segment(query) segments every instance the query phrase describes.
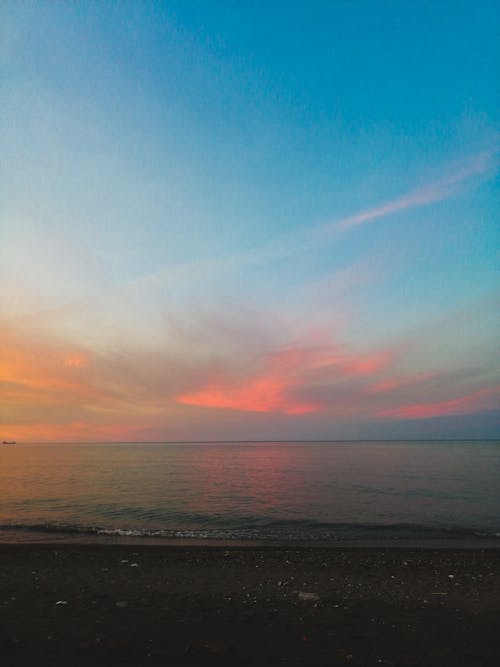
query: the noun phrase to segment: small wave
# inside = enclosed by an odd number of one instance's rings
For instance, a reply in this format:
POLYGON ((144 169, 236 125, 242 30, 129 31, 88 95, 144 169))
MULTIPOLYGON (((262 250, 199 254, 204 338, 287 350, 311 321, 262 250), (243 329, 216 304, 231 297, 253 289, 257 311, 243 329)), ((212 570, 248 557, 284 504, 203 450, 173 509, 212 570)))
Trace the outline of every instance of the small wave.
POLYGON ((34 524, 21 524, 15 523, 11 524, 0 524, 0 531, 4 532, 9 531, 18 531, 33 532, 57 534, 89 534, 87 535, 98 534, 99 528, 93 527, 79 526, 81 525, 40 523, 34 524))
POLYGON ((16 534, 38 534, 47 538, 51 536, 61 539, 65 536, 79 538, 134 538, 176 540, 250 541, 254 542, 318 544, 365 541, 390 542, 421 541, 427 543, 440 540, 448 541, 470 539, 499 540, 500 532, 458 527, 434 527, 400 524, 388 525, 366 524, 326 524, 298 521, 286 522, 274 522, 266 526, 253 527, 209 528, 185 528, 181 529, 134 527, 107 527, 41 523, 33 524, 8 524, 0 525, 0 541, 7 535, 15 540, 16 534))

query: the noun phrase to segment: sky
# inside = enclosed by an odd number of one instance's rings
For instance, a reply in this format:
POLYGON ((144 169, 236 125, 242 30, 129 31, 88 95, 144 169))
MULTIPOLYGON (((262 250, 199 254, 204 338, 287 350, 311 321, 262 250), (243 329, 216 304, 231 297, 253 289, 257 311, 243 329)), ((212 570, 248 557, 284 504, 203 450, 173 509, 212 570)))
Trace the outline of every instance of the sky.
POLYGON ((498 228, 497 220, 499 147, 498 114, 498 3, 485 0, 419 2, 190 0, 115 2, 38 2, 3 0, 0 11, 0 438, 22 441, 107 441, 481 438, 500 437, 498 228))

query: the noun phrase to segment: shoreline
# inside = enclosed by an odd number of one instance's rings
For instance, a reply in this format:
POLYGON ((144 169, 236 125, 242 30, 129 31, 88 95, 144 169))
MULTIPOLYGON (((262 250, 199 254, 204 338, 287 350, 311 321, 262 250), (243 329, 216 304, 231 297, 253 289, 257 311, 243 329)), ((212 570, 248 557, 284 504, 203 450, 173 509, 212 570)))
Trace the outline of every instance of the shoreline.
POLYGON ((63 664, 79 665, 170 665, 189 667, 204 665, 326 665, 447 666, 496 665, 500 656, 498 617, 500 610, 500 554, 496 549, 419 547, 415 548, 260 546, 128 544, 120 543, 46 543, 0 544, 0 648, 7 666, 63 664))
POLYGON ((351 549, 418 549, 429 550, 440 549, 493 550, 500 550, 500 538, 496 536, 456 536, 424 537, 420 536, 410 537, 395 536, 391 537, 359 537, 355 538, 341 537, 335 540, 277 539, 192 537, 174 537, 153 535, 107 534, 77 532, 12 529, 0 529, 0 548, 4 545, 95 545, 132 545, 158 547, 189 548, 193 547, 206 548, 228 548, 251 549, 258 548, 274 550, 278 549, 330 549, 334 550, 351 549))

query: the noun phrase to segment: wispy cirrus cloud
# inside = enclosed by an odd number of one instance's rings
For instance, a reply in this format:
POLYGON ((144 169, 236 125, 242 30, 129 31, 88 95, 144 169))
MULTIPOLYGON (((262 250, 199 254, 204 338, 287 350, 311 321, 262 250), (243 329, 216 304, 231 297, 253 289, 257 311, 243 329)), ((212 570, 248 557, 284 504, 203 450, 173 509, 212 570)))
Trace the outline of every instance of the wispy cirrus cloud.
POLYGON ((491 171, 496 165, 497 150, 480 153, 472 157, 455 167, 450 174, 438 180, 411 191, 384 204, 331 222, 321 226, 319 230, 323 232, 341 232, 405 210, 420 207, 458 195, 471 179, 491 171))
MULTIPOLYGON (((277 261, 312 252, 328 240, 339 240, 342 234, 352 229, 403 211, 431 204, 458 195, 478 177, 492 173, 496 169, 498 149, 476 154, 453 166, 443 166, 442 171, 448 173, 443 178, 410 191, 383 204, 336 220, 307 228, 303 227, 272 239, 268 243, 217 257, 164 266, 122 282, 104 287, 95 292, 46 307, 41 307, 22 314, 23 318, 44 316, 48 319, 80 319, 81 314, 101 308, 109 315, 114 312, 119 318, 120 304, 127 304, 125 309, 128 313, 130 304, 140 304, 146 294, 149 299, 164 298, 164 289, 178 289, 182 286, 193 287, 196 291, 229 274, 244 274, 246 270, 264 267, 277 261)), ((19 284, 17 278, 11 282, 6 275, 0 290, 0 299, 7 303, 18 300, 19 284)), ((350 281, 352 285, 363 278, 359 271, 366 273, 369 269, 357 266, 344 269, 343 281, 350 281)), ((20 253, 14 247, 9 254, 16 257, 20 253)))
POLYGON ((268 244, 226 257, 205 262, 193 263, 176 267, 168 267, 139 278, 128 285, 130 287, 155 283, 159 281, 176 282, 203 277, 216 273, 242 269, 247 266, 263 264, 306 252, 325 242, 325 235, 331 236, 402 211, 427 205, 457 196, 467 187, 474 178, 493 172, 497 166, 498 148, 479 153, 451 166, 444 166, 442 171, 447 172, 446 176, 417 188, 383 204, 328 223, 323 223, 307 229, 300 229, 274 239, 268 244))
POLYGON ((206 261, 194 262, 182 265, 164 267, 129 282, 121 288, 129 291, 161 285, 176 284, 207 279, 215 275, 241 271, 253 266, 260 266, 280 260, 313 251, 317 246, 325 243, 325 238, 333 238, 352 229, 403 211, 428 205, 460 195, 462 191, 470 186, 475 178, 493 173, 497 166, 498 148, 489 151, 481 152, 452 165, 444 165, 441 171, 447 173, 443 177, 408 192, 381 205, 326 223, 307 228, 299 228, 287 234, 276 237, 267 244, 206 261))

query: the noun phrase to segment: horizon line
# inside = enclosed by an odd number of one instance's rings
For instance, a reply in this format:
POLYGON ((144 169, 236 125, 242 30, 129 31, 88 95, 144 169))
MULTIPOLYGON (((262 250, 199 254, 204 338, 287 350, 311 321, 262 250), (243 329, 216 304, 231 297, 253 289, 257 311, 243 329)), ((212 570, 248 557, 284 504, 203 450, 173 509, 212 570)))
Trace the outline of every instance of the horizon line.
POLYGON ((270 443, 328 443, 351 442, 445 442, 457 441, 459 442, 490 441, 500 441, 500 435, 497 437, 447 437, 439 438, 437 437, 427 438, 353 438, 311 439, 265 439, 243 440, 236 439, 218 440, 150 440, 141 441, 137 440, 100 440, 88 441, 68 440, 60 441, 56 440, 34 441, 16 441, 3 444, 91 444, 208 444, 237 444, 241 443, 245 444, 270 443))

